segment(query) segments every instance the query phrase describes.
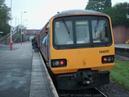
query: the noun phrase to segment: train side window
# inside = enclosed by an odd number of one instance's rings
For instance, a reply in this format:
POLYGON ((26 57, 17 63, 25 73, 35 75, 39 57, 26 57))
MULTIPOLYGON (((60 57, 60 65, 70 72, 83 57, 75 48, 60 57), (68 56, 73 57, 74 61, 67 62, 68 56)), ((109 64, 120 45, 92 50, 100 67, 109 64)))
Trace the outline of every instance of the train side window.
POLYGON ((47 34, 45 42, 45 46, 48 46, 48 36, 47 34))
POLYGON ((46 35, 43 39, 42 44, 45 46, 49 45, 48 44, 48 35, 46 35))
POLYGON ((42 44, 45 44, 45 40, 47 39, 43 38, 42 40, 42 44))
POLYGON ((42 45, 47 46, 48 44, 48 40, 49 36, 48 38, 49 32, 50 23, 48 22, 43 29, 43 34, 41 40, 42 45))
POLYGON ((44 39, 46 35, 43 34, 41 38, 41 40, 40 38, 42 45, 44 43, 44 39))

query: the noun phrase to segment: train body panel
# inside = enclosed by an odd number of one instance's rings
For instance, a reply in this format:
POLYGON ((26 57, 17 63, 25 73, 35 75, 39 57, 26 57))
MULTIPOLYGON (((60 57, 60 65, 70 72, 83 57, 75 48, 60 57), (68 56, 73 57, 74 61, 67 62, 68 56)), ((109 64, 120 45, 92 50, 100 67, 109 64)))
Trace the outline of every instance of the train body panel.
POLYGON ((90 69, 88 68, 95 69, 96 67, 96 70, 107 70, 105 69, 109 70, 111 69, 113 64, 108 63, 104 64, 102 62, 102 56, 114 55, 114 49, 111 47, 113 46, 105 48, 104 47, 102 48, 103 47, 97 48, 86 48, 65 50, 56 50, 52 49, 54 50, 51 49, 51 59, 66 59, 67 61, 67 66, 65 67, 56 68, 52 68, 52 71, 56 74, 61 73, 63 73, 68 72, 66 73, 77 71, 79 69, 90 69), (109 51, 106 53, 101 53, 101 51, 109 51))

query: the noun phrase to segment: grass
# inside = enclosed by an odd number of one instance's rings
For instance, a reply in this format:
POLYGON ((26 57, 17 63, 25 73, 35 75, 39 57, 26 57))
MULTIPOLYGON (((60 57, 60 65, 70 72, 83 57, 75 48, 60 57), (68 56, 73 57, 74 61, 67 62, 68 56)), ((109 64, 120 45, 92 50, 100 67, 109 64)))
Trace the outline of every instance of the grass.
POLYGON ((111 72, 111 79, 119 84, 125 88, 129 90, 129 61, 124 61, 116 60, 115 63, 115 65, 111 72))

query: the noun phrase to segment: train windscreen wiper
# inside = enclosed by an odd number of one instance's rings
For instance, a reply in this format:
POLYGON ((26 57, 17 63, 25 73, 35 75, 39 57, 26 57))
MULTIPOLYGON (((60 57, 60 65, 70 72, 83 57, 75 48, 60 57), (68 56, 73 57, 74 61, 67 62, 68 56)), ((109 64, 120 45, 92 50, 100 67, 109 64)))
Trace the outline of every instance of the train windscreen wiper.
POLYGON ((66 23, 64 19, 62 19, 62 21, 68 33, 69 35, 70 33, 70 31, 67 24, 66 23))

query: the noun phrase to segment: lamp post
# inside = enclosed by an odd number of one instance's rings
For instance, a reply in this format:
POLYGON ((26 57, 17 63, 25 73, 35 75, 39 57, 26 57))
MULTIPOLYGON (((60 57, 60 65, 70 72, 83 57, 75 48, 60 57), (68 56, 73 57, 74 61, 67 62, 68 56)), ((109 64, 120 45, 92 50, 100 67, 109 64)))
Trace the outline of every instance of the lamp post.
POLYGON ((129 6, 125 7, 127 8, 127 11, 126 18, 129 19, 129 6))
MULTIPOLYGON (((1 34, 3 34, 3 32, 0 31, 0 38, 1 38, 1 34)), ((0 46, 1 46, 1 43, 0 43, 0 46)), ((1 42, 1 41, 0 41, 1 42)))
MULTIPOLYGON (((23 38, 23 34, 24 34, 22 26, 23 22, 23 14, 26 13, 27 13, 27 11, 23 11, 22 13, 21 11, 21 44, 22 46, 23 38)), ((24 27, 24 26, 23 25, 23 27, 24 27)))
MULTIPOLYGON (((10 36, 9 45, 11 51, 13 47, 13 43, 12 34, 12 19, 10 22, 11 27, 10 25, 10 36)), ((12 0, 11 1, 11 5, 10 3, 11 8, 10 12, 11 10, 11 19, 12 17, 12 0)))

